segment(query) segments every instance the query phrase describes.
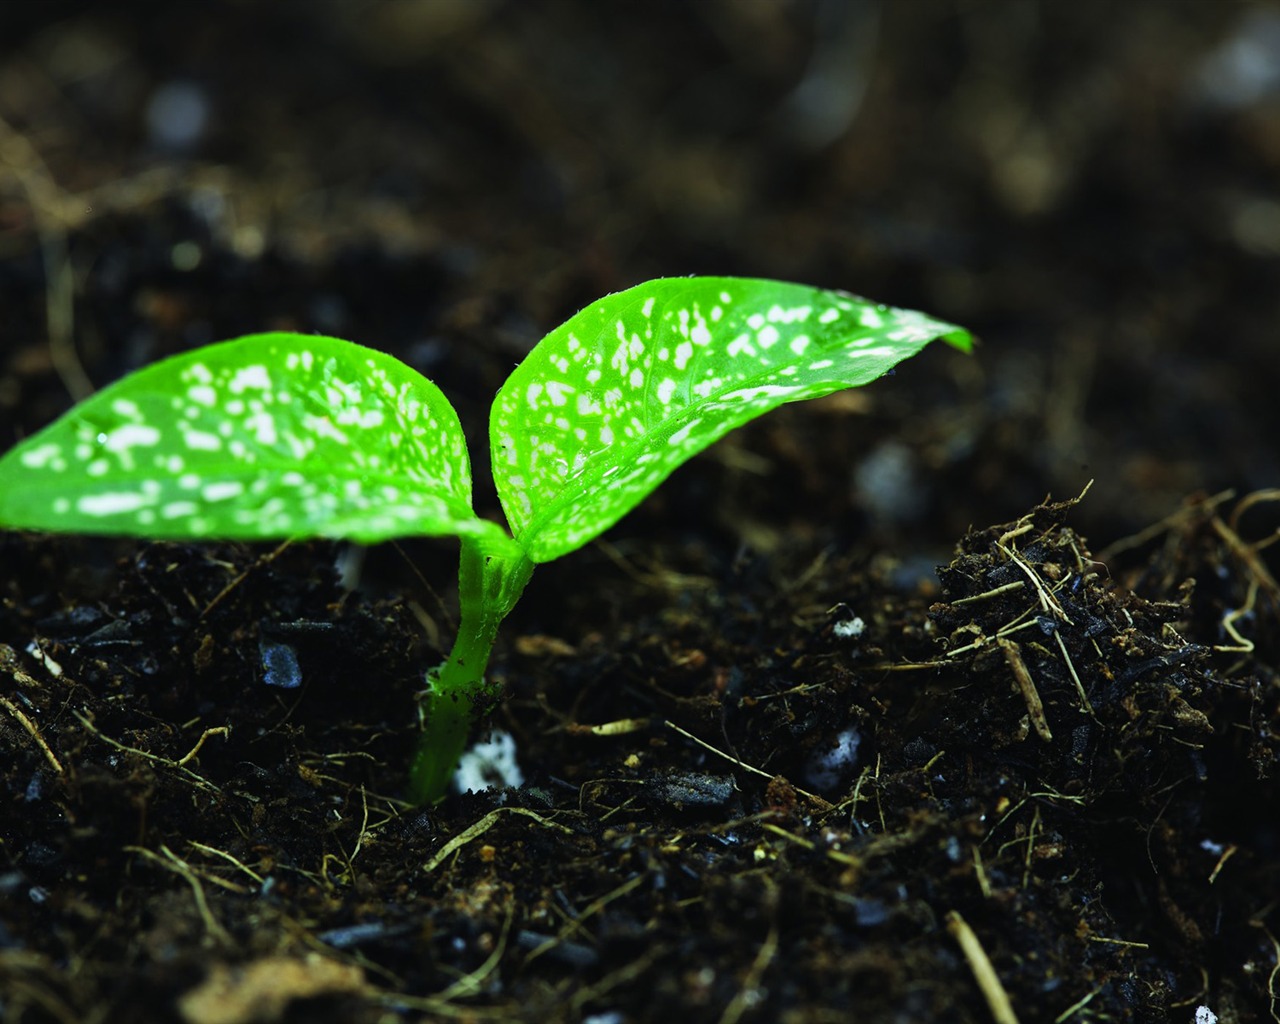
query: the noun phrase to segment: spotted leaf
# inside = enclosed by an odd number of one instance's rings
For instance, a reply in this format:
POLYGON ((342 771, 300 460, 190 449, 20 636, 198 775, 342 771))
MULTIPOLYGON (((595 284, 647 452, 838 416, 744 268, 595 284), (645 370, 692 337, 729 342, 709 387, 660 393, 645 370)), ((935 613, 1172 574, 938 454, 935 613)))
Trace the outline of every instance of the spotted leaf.
POLYGON ((966 352, 972 343, 967 331, 911 311, 878 305, 847 294, 774 281, 727 278, 658 279, 594 302, 543 339, 507 380, 497 397, 491 414, 491 448, 498 492, 515 536, 535 562, 549 561, 588 542, 631 510, 683 462, 731 430, 783 403, 812 398, 871 381, 939 337, 966 352))
POLYGON ((386 354, 336 339, 274 332, 216 344, 151 365, 102 390, 0 458, 0 526, 137 535, 160 538, 284 538, 298 536, 347 537, 367 541, 412 534, 476 534, 502 531, 472 513, 469 461, 457 415, 435 384, 386 354))

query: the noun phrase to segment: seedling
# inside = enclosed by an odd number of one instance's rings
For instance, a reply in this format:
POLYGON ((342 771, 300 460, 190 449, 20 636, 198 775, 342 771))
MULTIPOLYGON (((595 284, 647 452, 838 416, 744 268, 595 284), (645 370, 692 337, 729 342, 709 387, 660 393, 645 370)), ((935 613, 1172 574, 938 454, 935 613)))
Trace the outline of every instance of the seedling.
POLYGON ((710 277, 654 280, 594 302, 545 337, 513 372, 496 396, 489 421, 492 470, 511 533, 472 511, 470 462, 457 415, 437 386, 392 357, 346 341, 288 333, 259 334, 208 346, 155 363, 108 386, 0 458, 0 526, 70 532, 123 534, 163 539, 275 539, 329 537, 371 543, 408 535, 455 536, 461 539, 459 632, 446 662, 427 674, 424 729, 410 770, 409 796, 420 804, 442 797, 474 719, 488 710, 496 697, 483 678, 499 625, 515 604, 538 563, 551 561, 588 543, 628 513, 681 464, 728 432, 783 403, 807 399, 870 382, 938 337, 967 352, 972 338, 956 326, 836 292, 765 280, 710 277))

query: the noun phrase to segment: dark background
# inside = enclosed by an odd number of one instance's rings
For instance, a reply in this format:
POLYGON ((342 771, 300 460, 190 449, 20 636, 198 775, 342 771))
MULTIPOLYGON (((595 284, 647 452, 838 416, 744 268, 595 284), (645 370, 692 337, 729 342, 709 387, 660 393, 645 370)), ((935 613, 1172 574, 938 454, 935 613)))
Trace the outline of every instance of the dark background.
MULTIPOLYGON (((227 2, 192 4, 11 3, 0 8, 0 105, 9 171, 0 190, 0 355, 9 368, 0 413, 6 444, 67 404, 46 353, 41 235, 64 238, 76 292, 72 345, 95 386, 172 349, 278 325, 333 333, 400 353, 443 384, 479 442, 488 399, 510 365, 546 330, 594 297, 653 276, 698 273, 766 275, 839 287, 964 323, 984 342, 971 365, 933 353, 825 423, 838 474, 836 504, 804 489, 831 517, 854 508, 848 532, 902 525, 946 545, 968 524, 1015 515, 1048 492, 1068 497, 1096 480, 1079 522, 1101 544, 1167 515, 1190 492, 1267 487, 1276 481, 1277 262, 1280 258, 1280 8, 1266 3, 859 2, 712 0, 697 3, 353 2, 227 2), (867 495, 895 482, 906 491, 885 503, 867 495)), ((793 489, 767 439, 747 439, 770 463, 741 497, 762 518, 788 518, 768 494, 793 489)))
POLYGON ((475 457, 479 511, 497 513, 483 458, 488 405, 505 376, 541 335, 599 295, 660 275, 763 275, 846 289, 971 327, 982 341, 972 358, 935 345, 873 386, 778 410, 695 458, 602 541, 540 570, 499 641, 492 677, 509 684, 496 720, 517 735, 530 786, 414 810, 398 799, 416 733, 413 694, 447 642, 455 547, 431 541, 369 551, 361 590, 339 588, 329 545, 208 546, 0 534, 0 680, 67 768, 59 775, 7 704, 0 721, 0 1009, 36 1021, 180 1019, 186 997, 247 963, 298 1004, 234 1019, 339 1022, 468 1013, 482 1019, 717 1020, 976 1022, 991 1018, 944 916, 959 907, 983 939, 1024 1021, 1189 1020, 1201 998, 1229 1023, 1274 1019, 1277 711, 1274 557, 1274 491, 1237 519, 1188 498, 1277 487, 1280 425, 1280 4, 1109 0, 729 0, 625 2, 245 0, 137 3, 0 0, 0 450, 48 422, 79 396, 157 358, 205 342, 273 328, 331 333, 390 351, 433 378, 457 406, 475 457), (1046 495, 1071 499, 1094 481, 1078 507, 1042 509, 1015 545, 1074 610, 1070 630, 1025 592, 990 592, 1010 579, 1009 526, 1046 495), (1056 732, 1052 743, 1030 733, 1005 652, 973 641, 1017 623, 1043 628, 1016 634, 1056 732), (863 752, 824 810, 789 788, 848 729, 862 730, 863 752), (296 645, 305 685, 287 694, 263 683, 263 641, 296 645), (423 865, 499 807, 519 806, 556 824, 509 813, 437 871, 423 865), (573 727, 620 721, 637 727, 602 740, 573 727), (1187 513, 1132 546, 1123 540, 1182 509, 1187 513), (470 971, 484 984, 435 1003, 470 971), (1093 694, 1099 718, 1082 719, 1077 689, 1093 694), (225 729, 182 766, 206 728, 225 729), (859 641, 834 630, 865 617, 859 641))

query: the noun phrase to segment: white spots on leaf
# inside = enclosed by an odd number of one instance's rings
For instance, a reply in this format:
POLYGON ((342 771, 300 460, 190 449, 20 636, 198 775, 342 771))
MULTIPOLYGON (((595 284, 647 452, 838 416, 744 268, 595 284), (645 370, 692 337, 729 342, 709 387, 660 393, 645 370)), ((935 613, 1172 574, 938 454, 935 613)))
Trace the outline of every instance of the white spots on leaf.
MULTIPOLYGON (((357 406, 349 406, 340 409, 335 417, 336 421, 343 426, 355 426, 365 430, 376 430, 384 425, 385 419, 383 411, 378 407, 364 408, 357 406)), ((255 421, 251 420, 247 424, 252 428, 255 421)), ((273 444, 275 441, 269 441, 264 443, 273 444)))
POLYGON ((556 556, 584 542, 629 509, 686 458, 732 428, 780 404, 869 381, 940 333, 936 322, 914 314, 880 307, 884 326, 870 329, 857 321, 869 304, 848 296, 773 282, 735 282, 692 279, 660 281, 593 303, 542 341, 515 373, 494 404, 493 425, 499 492, 516 534, 530 544, 536 561, 556 556), (577 399, 561 407, 544 388, 548 377, 578 390, 577 399))
POLYGON ((235 370, 227 385, 229 391, 234 394, 240 394, 247 390, 269 390, 272 386, 270 376, 266 366, 259 364, 242 366, 235 370))
POLYGON ((306 431, 318 439, 323 439, 332 441, 343 448, 351 448, 350 439, 348 435, 337 427, 328 416, 318 416, 311 413, 303 417, 302 425, 306 431))
POLYGON ((679 429, 671 434, 668 439, 668 445, 677 447, 685 444, 696 427, 702 423, 702 417, 694 417, 679 429))
POLYGON ((694 385, 691 390, 699 398, 706 399, 720 389, 724 382, 721 378, 715 377, 711 377, 694 385))
POLYGON ((148 498, 138 491, 127 492, 104 492, 82 496, 76 503, 76 510, 81 514, 93 517, 100 517, 137 511, 148 504, 148 498))
POLYGON ((183 434, 183 439, 187 448, 193 451, 203 451, 216 452, 222 448, 222 439, 215 434, 193 429, 188 429, 183 434))
POLYGON ((629 366, 628 346, 625 337, 625 326, 619 321, 619 332, 621 336, 621 342, 616 348, 610 361, 610 367, 621 375, 628 372, 629 366))
POLYGON ((102 443, 107 450, 113 453, 122 455, 134 447, 151 447, 156 445, 160 439, 160 432, 155 427, 139 424, 128 424, 116 428, 105 435, 102 443))
POLYGON ((547 396, 553 406, 562 407, 567 404, 568 395, 573 394, 576 389, 567 383, 552 380, 546 382, 545 387, 547 396))
MULTIPOLYGON (((264 447, 274 446, 279 440, 275 424, 275 417, 264 411, 258 411, 246 419, 245 424, 246 429, 253 433, 255 442, 264 447)), ((374 409, 370 414, 381 415, 374 409)))
POLYGON ((162 505, 159 510, 161 519, 172 520, 190 517, 196 515, 201 508, 197 503, 190 501, 174 501, 162 505))
POLYGON ((846 353, 849 359, 880 359, 897 357, 894 361, 901 357, 898 349, 892 346, 881 346, 877 347, 867 347, 859 349, 851 349, 846 353))
POLYGON ((812 311, 812 307, 808 305, 785 307, 778 305, 772 305, 767 313, 767 320, 771 323, 781 323, 785 324, 802 323, 807 320, 812 311))
POLYGON ((58 472, 65 471, 66 465, 65 460, 61 458, 62 445, 54 442, 48 442, 29 449, 22 454, 21 461, 24 466, 34 469, 52 469, 58 472), (54 462, 62 462, 61 470, 55 467, 54 462))
POLYGON ((220 480, 210 484, 205 484, 200 490, 200 497, 209 502, 223 502, 231 498, 237 498, 244 493, 244 485, 238 480, 220 480))
POLYGON ((377 538, 377 532, 440 532, 441 528, 470 530, 470 482, 465 447, 455 416, 434 386, 382 356, 330 339, 317 339, 313 349, 298 349, 287 340, 267 334, 211 348, 206 359, 178 358, 165 369, 154 368, 90 401, 11 463, 33 475, 67 471, 73 454, 78 471, 62 493, 50 497, 44 515, 56 514, 65 526, 109 528, 171 536, 278 536, 296 533, 377 538), (139 472, 152 473, 153 478, 137 481, 139 472))
MULTIPOLYGON (((754 402, 762 398, 770 400, 779 399, 784 401, 801 391, 803 386, 794 386, 765 384, 757 386, 739 389, 725 393, 717 401, 722 405, 731 405, 738 402, 754 402)), ((765 408, 771 408, 774 403, 770 401, 765 408)))

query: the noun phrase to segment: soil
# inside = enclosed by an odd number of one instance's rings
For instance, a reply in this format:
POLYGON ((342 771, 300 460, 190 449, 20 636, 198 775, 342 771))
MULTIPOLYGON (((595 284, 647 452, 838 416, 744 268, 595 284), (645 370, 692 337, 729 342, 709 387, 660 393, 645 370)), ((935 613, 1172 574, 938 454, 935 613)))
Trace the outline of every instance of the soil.
MULTIPOLYGON (((973 358, 935 346, 874 386, 774 412, 692 461, 596 545, 540 569, 506 626, 492 667, 507 693, 491 724, 512 734, 526 782, 414 809, 401 799, 423 677, 451 641, 453 546, 424 540, 358 551, 336 544, 190 545, 0 533, 0 1008, 5 1022, 539 1021, 1280 1022, 1280 590, 1276 583, 1280 346, 1280 100, 1275 3, 683 2, 44 3, 0 7, 0 446, 7 447, 127 370, 205 342, 274 327, 337 334, 392 352, 440 383, 482 453, 488 401, 540 334, 598 295, 662 274, 749 273, 850 289, 966 324, 982 339, 973 358)), ((479 457, 477 508, 498 515, 479 457)))

